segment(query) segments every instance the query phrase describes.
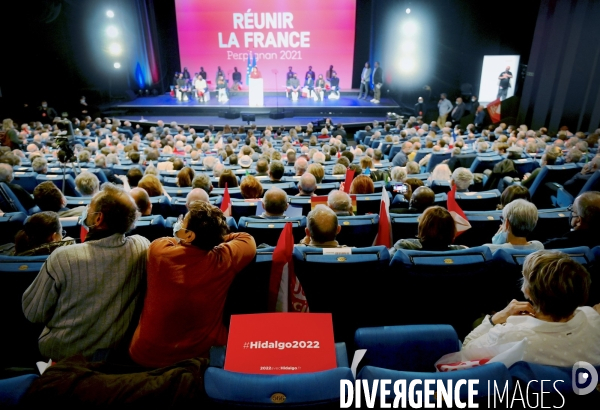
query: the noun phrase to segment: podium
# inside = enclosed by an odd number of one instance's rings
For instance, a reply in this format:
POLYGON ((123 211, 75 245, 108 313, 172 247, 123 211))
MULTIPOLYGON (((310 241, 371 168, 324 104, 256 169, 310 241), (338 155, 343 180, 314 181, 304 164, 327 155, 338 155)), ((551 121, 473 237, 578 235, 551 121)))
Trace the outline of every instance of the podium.
POLYGON ((263 82, 262 78, 255 79, 251 78, 249 80, 249 106, 254 107, 260 107, 264 106, 264 97, 263 82))

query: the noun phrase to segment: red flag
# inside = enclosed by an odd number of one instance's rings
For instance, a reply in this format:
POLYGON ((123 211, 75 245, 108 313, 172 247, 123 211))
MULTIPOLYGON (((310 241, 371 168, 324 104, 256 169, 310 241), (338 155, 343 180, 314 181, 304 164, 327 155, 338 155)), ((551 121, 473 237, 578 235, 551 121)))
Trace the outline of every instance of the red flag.
POLYGON ((88 231, 83 225, 81 225, 80 232, 80 237, 81 243, 84 243, 87 235, 88 231))
POLYGON ((492 121, 492 123, 499 123, 501 120, 501 103, 500 99, 496 99, 495 101, 491 102, 487 105, 487 109, 492 121))
POLYGON ((378 232, 376 237, 374 241, 374 245, 377 246, 382 245, 388 248, 392 248, 392 238, 391 221, 389 213, 389 197, 384 186, 382 192, 382 196, 380 206, 379 219, 378 232))
POLYGON ((466 216, 463 211, 459 206, 455 199, 456 189, 456 185, 453 184, 451 190, 448 194, 447 204, 447 208, 453 218, 455 222, 457 232, 455 237, 457 237, 465 231, 471 228, 471 226, 466 216))
POLYGON ((349 193, 350 191, 350 187, 353 181, 354 175, 355 173, 353 169, 348 168, 346 174, 346 178, 344 184, 344 192, 349 193))
POLYGON ((292 230, 292 224, 288 222, 282 231, 278 240, 277 245, 273 253, 269 290, 268 308, 270 312, 308 312, 309 308, 301 285, 294 273, 293 257, 294 241, 292 230))
POLYGON ((222 211, 225 217, 227 217, 231 216, 231 201, 230 196, 228 190, 228 184, 226 183, 222 202, 220 208, 222 211))

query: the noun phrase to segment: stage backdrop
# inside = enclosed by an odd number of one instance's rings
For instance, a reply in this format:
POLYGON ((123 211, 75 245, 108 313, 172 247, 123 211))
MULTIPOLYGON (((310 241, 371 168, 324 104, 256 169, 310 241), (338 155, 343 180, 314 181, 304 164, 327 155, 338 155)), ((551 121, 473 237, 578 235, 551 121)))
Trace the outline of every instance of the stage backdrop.
POLYGON ((192 75, 203 67, 214 86, 219 65, 229 80, 235 66, 241 72, 243 85, 246 90, 246 74, 250 56, 250 65, 256 60, 256 64, 263 76, 266 90, 284 89, 288 67, 292 66, 302 85, 309 65, 318 77, 319 73, 324 75, 331 64, 340 79, 340 88, 351 88, 354 51, 356 0, 308 0, 302 1, 256 0, 175 0, 181 67, 187 67, 192 75), (274 70, 278 71, 277 84, 274 70))

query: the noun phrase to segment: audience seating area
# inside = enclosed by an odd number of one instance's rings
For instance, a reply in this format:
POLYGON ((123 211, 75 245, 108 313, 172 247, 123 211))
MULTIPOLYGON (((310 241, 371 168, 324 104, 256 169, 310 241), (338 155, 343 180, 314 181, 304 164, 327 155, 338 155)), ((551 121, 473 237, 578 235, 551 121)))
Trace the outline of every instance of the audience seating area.
MULTIPOLYGON (((507 385, 510 391, 534 379, 556 380, 571 377, 570 370, 519 361, 509 368, 500 363, 447 373, 436 373, 433 365, 442 355, 459 351, 462 339, 472 330, 475 322, 487 313, 501 309, 513 298, 523 299, 520 280, 523 262, 530 251, 500 249, 493 253, 483 244, 491 242, 501 223, 501 189, 483 189, 491 170, 506 157, 489 148, 486 152, 479 152, 474 143, 465 145, 458 157, 459 165, 482 177, 471 186, 472 191, 456 193, 456 200, 473 227, 455 239, 455 243, 469 248, 442 252, 398 250, 391 256, 387 247, 374 245, 380 219, 379 213, 384 188, 393 208, 408 208, 409 204, 402 195, 393 193, 389 176, 383 181, 374 181, 374 193, 356 194, 356 215, 337 218, 341 228, 337 241, 353 249, 349 255, 326 255, 321 248, 295 246, 293 254, 294 271, 302 285, 311 312, 332 312, 338 367, 321 373, 278 376, 262 376, 233 373, 223 369, 226 352, 225 347, 213 347, 204 383, 207 396, 215 406, 265 406, 271 404, 271 395, 276 391, 286 396, 285 407, 340 405, 340 380, 442 380, 479 379, 478 403, 487 403, 487 382, 507 385), (368 349, 356 375, 349 368, 349 360, 356 349, 368 349)), ((309 197, 297 196, 299 179, 293 166, 286 164, 284 177, 277 181, 261 180, 265 192, 272 187, 279 187, 289 195, 289 213, 300 214, 282 219, 256 219, 257 203, 244 201, 240 187, 227 188, 232 204, 227 223, 232 232, 247 232, 253 236, 259 248, 253 261, 238 274, 229 290, 223 320, 228 326, 232 314, 266 313, 273 251, 284 225, 291 222, 295 244, 304 238, 311 202, 309 197)), ((0 311, 4 312, 12 337, 0 337, 0 369, 20 366, 36 356, 37 339, 43 327, 27 322, 21 310, 21 296, 40 270, 47 256, 24 257, 0 255, 0 311)), ((529 190, 539 216, 536 228, 527 239, 543 241, 559 236, 570 229, 571 209, 575 197, 562 186, 583 168, 585 163, 543 165, 540 156, 524 154, 515 163, 518 178, 510 178, 500 186, 518 184, 525 175, 541 168, 529 190)), ((129 235, 142 235, 151 241, 164 236, 172 236, 176 218, 186 213, 186 197, 193 187, 177 187, 177 171, 161 171, 157 174, 164 187, 163 195, 151 197, 152 214, 140 218, 129 235)), ((74 208, 90 204, 91 197, 82 196, 75 184, 76 172, 71 168, 62 169, 52 154, 44 154, 48 162, 47 173, 35 173, 26 157, 14 169, 13 182, 31 194, 39 183, 49 180, 64 192, 67 208, 74 208)), ((15 234, 39 208, 25 209, 9 186, 2 181, 0 188, 0 246, 12 242, 15 234)), ((435 205, 446 207, 452 183, 446 180, 429 180, 437 165, 454 158, 451 151, 433 152, 429 147, 418 150, 414 160, 418 162, 431 153, 429 162, 407 177, 420 179, 435 192, 435 205)), ((212 139, 208 150, 195 160, 189 153, 178 155, 162 153, 154 166, 179 157, 197 173, 207 173, 211 178, 210 203, 220 207, 226 191, 201 160, 218 154, 212 139)), ((600 302, 600 248, 575 247, 561 250, 588 268, 593 280, 589 306, 600 302)), ((396 154, 402 151, 402 141, 383 142, 361 131, 354 136, 359 144, 389 153, 373 168, 390 171, 396 154)), ((393 242, 416 237, 420 214, 390 214, 393 242)), ((0 405, 15 405, 34 376, 0 380, 0 405)), ((317 195, 327 195, 344 181, 345 175, 332 175, 336 157, 322 163, 325 173, 316 190, 317 195)), ((80 241, 81 217, 61 218, 61 225, 68 235, 80 241)), ((110 167, 113 174, 123 177, 134 165, 124 152, 117 152, 119 163, 110 167)), ((241 182, 246 175, 256 175, 256 160, 248 170, 220 158, 241 182)), ((90 162, 80 165, 98 177, 100 184, 109 181, 102 169, 90 162)), ((600 179, 599 169, 581 189, 580 193, 594 189, 600 179)), ((279 138, 270 141, 277 152, 284 145, 279 138)), ((193 144, 195 136, 187 131, 183 133, 188 144, 193 144)), ((293 148, 299 156, 306 153, 297 143, 293 148)), ((461 398, 467 397, 465 385, 460 391, 461 398)), ((390 133, 397 136, 402 129, 393 128, 390 133)), ((85 145, 85 139, 80 135, 76 142, 85 145)), ((358 154, 352 163, 361 164, 358 154)), ((443 138, 440 131, 433 142, 443 138)), ((140 150, 149 145, 141 141, 140 150)), ((597 148, 590 147, 591 158, 597 148)))

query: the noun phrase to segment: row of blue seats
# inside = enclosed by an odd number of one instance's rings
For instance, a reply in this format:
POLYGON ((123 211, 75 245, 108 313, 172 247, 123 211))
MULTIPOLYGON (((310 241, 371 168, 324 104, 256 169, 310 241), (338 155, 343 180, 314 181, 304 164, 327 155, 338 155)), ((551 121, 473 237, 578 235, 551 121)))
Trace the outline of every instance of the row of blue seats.
MULTIPOLYGON (((473 321, 487 313, 501 309, 513 298, 521 300, 520 283, 522 264, 530 251, 501 249, 492 254, 488 247, 479 247, 457 251, 437 252, 398 250, 391 259, 386 247, 378 246, 352 249, 352 254, 336 255, 323 255, 323 249, 297 246, 293 250, 294 271, 303 287, 311 312, 332 313, 335 340, 353 346, 353 333, 360 327, 408 324, 447 324, 453 327, 462 339, 472 328, 473 321)), ((47 256, 18 257, 12 256, 0 256, 0 306, 5 314, 7 328, 20 329, 8 338, 0 338, 1 365, 13 364, 25 348, 34 348, 41 328, 26 321, 21 311, 21 296, 40 270, 47 256)), ((225 307, 224 321, 228 325, 231 314, 268 313, 268 297, 273 247, 258 249, 255 259, 238 274, 230 287, 225 307)), ((591 250, 585 247, 562 250, 589 270, 592 276, 592 286, 588 305, 600 303, 600 291, 595 279, 600 273, 600 246, 591 250)))

